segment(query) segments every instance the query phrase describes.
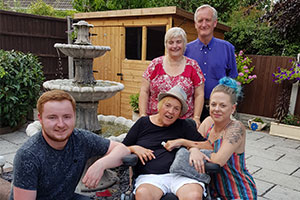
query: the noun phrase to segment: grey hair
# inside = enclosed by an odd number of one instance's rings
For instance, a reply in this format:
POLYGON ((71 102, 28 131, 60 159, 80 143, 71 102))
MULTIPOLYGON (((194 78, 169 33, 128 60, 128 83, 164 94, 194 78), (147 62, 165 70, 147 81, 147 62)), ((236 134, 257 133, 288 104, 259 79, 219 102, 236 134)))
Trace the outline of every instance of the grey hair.
POLYGON ((217 20, 218 16, 218 14, 215 8, 207 4, 203 4, 205 5, 202 5, 196 9, 195 13, 194 14, 194 20, 196 23, 198 11, 205 8, 210 8, 213 12, 213 19, 214 21, 217 20))
POLYGON ((187 38, 186 33, 182 28, 178 27, 173 27, 171 28, 166 32, 164 40, 165 47, 166 47, 167 41, 171 39, 176 37, 181 36, 181 39, 182 37, 184 43, 184 47, 183 52, 185 51, 187 42, 187 38))

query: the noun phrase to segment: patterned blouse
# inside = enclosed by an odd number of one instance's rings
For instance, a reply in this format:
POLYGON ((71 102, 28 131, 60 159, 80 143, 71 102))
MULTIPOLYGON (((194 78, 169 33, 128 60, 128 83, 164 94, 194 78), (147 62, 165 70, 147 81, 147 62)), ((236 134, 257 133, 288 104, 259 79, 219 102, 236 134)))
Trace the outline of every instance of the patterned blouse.
POLYGON ((195 60, 186 57, 186 62, 184 71, 180 74, 176 76, 172 76, 167 74, 164 69, 163 62, 164 56, 162 56, 152 60, 152 61, 146 70, 143 75, 144 78, 149 81, 150 85, 150 90, 148 106, 147 111, 147 115, 157 114, 158 94, 161 92, 166 92, 175 86, 178 85, 186 92, 188 109, 187 113, 180 118, 186 119, 184 118, 189 118, 193 116, 194 108, 194 96, 195 88, 199 86, 204 83, 205 79, 201 70, 199 66, 195 60))
MULTIPOLYGON (((257 192, 255 183, 253 178, 249 172, 246 167, 245 156, 245 152, 244 152, 240 154, 233 153, 233 154, 222 168, 220 173, 214 174, 211 175, 211 189, 212 197, 217 198, 215 197, 220 197, 225 200, 239 199, 248 200, 257 200, 257 192)), ((214 148, 213 152, 217 152, 220 148, 222 144, 223 138, 220 138, 214 142, 213 147, 214 148)), ((213 125, 207 132, 206 138, 208 138, 213 125)))

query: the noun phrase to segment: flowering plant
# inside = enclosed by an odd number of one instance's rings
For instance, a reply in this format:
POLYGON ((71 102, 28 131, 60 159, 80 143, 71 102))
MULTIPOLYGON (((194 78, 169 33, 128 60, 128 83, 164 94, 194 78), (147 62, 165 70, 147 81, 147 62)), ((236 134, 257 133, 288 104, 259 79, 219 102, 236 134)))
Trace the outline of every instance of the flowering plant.
POLYGON ((289 69, 278 67, 276 72, 271 75, 274 77, 273 82, 278 83, 280 83, 285 80, 293 81, 294 80, 300 80, 300 63, 298 63, 295 61, 290 60, 291 64, 292 62, 292 67, 289 69))
POLYGON ((236 79, 240 84, 248 84, 253 81, 253 80, 258 77, 255 74, 251 75, 252 71, 254 70, 254 66, 250 67, 250 65, 252 62, 252 61, 249 57, 245 56, 243 51, 241 50, 238 55, 236 54, 235 53, 236 61, 237 65, 238 75, 236 79))
POLYGON ((282 121, 282 123, 289 125, 300 126, 300 116, 299 116, 288 114, 282 121))

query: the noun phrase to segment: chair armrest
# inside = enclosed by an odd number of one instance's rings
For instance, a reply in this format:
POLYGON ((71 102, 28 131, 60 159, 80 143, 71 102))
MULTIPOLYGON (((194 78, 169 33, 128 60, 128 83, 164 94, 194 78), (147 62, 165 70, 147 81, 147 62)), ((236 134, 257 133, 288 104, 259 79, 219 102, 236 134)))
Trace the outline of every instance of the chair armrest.
POLYGON ((126 166, 135 166, 137 164, 138 160, 138 158, 136 154, 131 154, 124 156, 122 159, 123 165, 126 166))
POLYGON ((206 173, 218 173, 221 169, 220 165, 215 163, 207 162, 205 164, 205 169, 206 173))

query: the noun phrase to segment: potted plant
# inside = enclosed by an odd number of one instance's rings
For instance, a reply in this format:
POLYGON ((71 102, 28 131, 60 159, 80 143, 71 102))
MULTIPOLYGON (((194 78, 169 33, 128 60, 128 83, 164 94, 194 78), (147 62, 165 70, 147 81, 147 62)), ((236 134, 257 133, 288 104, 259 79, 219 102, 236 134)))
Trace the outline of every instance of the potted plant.
POLYGON ((135 93, 137 94, 132 94, 130 95, 130 99, 129 103, 132 109, 132 120, 135 121, 139 118, 139 93, 135 93))
POLYGON ((255 131, 259 131, 263 129, 267 124, 263 122, 263 120, 261 118, 257 117, 255 118, 249 119, 248 121, 248 125, 251 130, 255 131))
POLYGON ((295 139, 300 140, 300 116, 298 116, 289 114, 280 122, 282 123, 271 122, 270 133, 272 135, 280 136, 292 139, 295 139))
POLYGON ((270 134, 284 137, 294 139, 300 140, 300 126, 299 128, 300 121, 300 117, 293 115, 289 114, 290 94, 291 94, 292 84, 300 80, 300 64, 295 61, 291 61, 293 67, 286 68, 282 68, 278 67, 276 72, 272 74, 274 78, 274 82, 282 85, 283 89, 280 94, 276 104, 276 108, 274 116, 277 122, 271 122, 270 130, 270 134))

